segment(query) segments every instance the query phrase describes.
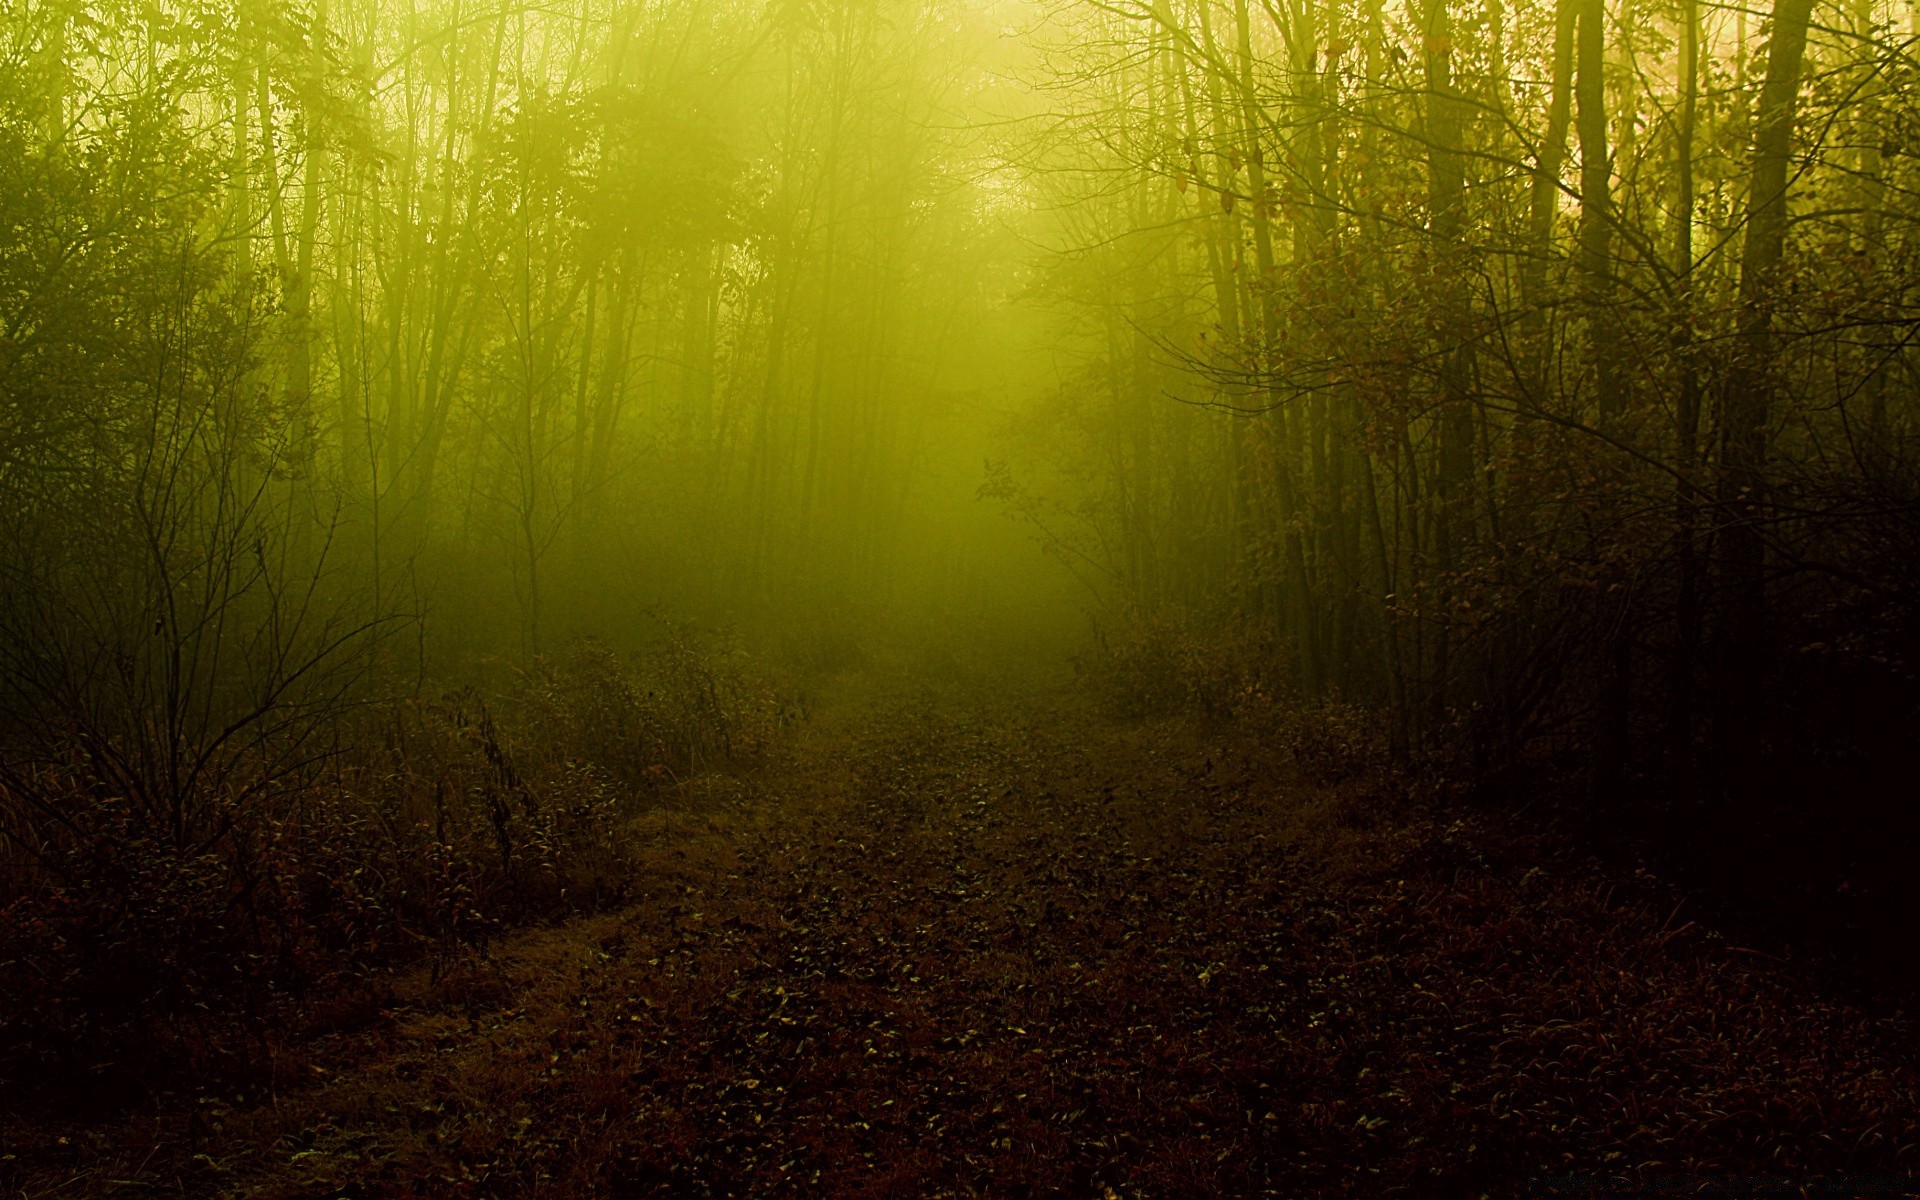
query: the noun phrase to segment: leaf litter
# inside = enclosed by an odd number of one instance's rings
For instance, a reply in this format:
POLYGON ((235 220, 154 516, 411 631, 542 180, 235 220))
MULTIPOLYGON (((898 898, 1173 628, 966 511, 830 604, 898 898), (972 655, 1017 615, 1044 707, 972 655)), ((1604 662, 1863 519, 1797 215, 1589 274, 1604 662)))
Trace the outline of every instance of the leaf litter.
POLYGON ((316 1037, 256 1096, 169 1098, 111 1128, 16 1120, 0 1177, 18 1195, 254 1196, 282 1200, 430 1197, 1498 1196, 1554 1173, 1803 1177, 1839 1172, 1905 1175, 1920 1163, 1920 1081, 1911 1022, 1825 999, 1781 961, 1732 946, 1682 915, 1677 896, 1649 874, 1609 874, 1486 820, 1312 781, 1269 739, 1177 721, 1115 724, 1068 702, 965 704, 878 702, 821 726, 757 776, 721 781, 648 818, 648 868, 630 908, 518 935, 458 970, 398 980, 378 1021, 316 1037))

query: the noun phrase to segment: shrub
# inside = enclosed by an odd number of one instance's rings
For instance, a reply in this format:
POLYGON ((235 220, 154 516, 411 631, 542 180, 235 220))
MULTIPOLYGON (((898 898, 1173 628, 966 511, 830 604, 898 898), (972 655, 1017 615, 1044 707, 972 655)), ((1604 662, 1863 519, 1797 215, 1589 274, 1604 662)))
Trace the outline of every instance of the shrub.
POLYGON ((752 765, 778 733, 787 710, 777 689, 736 646, 682 631, 630 666, 596 643, 581 643, 562 663, 535 662, 497 699, 463 687, 433 702, 413 699, 349 709, 332 722, 333 750, 299 783, 258 792, 268 800, 238 808, 226 835, 199 847, 152 836, 132 806, 75 756, 61 768, 42 767, 31 791, 0 786, 0 1085, 12 1100, 125 1094, 129 1080, 253 1071, 274 1033, 324 1019, 322 1000, 366 992, 383 968, 426 959, 439 971, 484 948, 503 927, 618 904, 633 875, 628 820, 681 777, 719 767, 752 765))
POLYGON ((1076 659, 1076 666, 1106 704, 1122 715, 1136 717, 1189 711, 1220 718, 1271 705, 1282 696, 1286 678, 1284 646, 1272 635, 1247 622, 1232 622, 1213 628, 1200 628, 1170 612, 1124 609, 1105 630, 1097 630, 1092 650, 1076 659))

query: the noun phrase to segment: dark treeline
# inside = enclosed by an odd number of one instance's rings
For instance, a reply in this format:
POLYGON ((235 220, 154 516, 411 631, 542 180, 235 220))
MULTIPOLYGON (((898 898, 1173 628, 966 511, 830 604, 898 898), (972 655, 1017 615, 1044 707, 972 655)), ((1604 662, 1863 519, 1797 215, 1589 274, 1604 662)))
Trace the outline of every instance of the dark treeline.
POLYGON ((1907 10, 1785 0, 1769 11, 1700 3, 1247 4, 1103 4, 1062 14, 1053 73, 1062 141, 1036 185, 1061 203, 1059 294, 1077 305, 1087 357, 1066 398, 1088 416, 1082 444, 1104 487, 1080 536, 1137 613, 1278 635, 1292 687, 1381 708, 1402 753, 1459 755, 1480 778, 1543 757, 1580 772, 1602 816, 1656 788, 1740 823, 1791 787, 1857 787, 1912 739, 1918 554, 1914 463, 1914 57, 1907 10))

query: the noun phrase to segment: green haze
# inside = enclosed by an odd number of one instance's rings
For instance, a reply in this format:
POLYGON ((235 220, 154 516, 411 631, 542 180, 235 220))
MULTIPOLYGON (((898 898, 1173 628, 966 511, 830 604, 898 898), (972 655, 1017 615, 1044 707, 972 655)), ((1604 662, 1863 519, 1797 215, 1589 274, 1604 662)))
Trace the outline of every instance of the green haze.
POLYGON ((222 738, 306 738, 339 704, 562 654, 582 636, 636 649, 691 621, 815 672, 851 665, 877 644, 1121 663, 1141 695, 1229 708, 1250 696, 1353 700, 1386 715, 1400 754, 1464 750, 1483 771, 1541 748, 1585 761, 1603 792, 1635 772, 1723 785, 1760 761, 1783 696, 1839 730, 1902 708, 1915 627, 1915 61, 1908 8, 1782 0, 1769 12, 1688 0, 980 2, 973 0, 581 0, 543 6, 475 0, 95 4, 23 0, 0 16, 0 639, 17 787, 74 735, 101 748, 141 739, 178 785, 222 738))

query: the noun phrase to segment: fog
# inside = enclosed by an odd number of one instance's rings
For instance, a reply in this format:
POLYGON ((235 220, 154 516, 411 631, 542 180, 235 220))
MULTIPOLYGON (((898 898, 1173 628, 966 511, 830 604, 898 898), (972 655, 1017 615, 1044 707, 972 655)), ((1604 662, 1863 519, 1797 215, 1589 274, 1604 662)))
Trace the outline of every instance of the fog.
POLYGON ((790 815, 817 780, 776 785, 783 753, 834 761, 1071 709, 1059 737, 1241 737, 1261 750, 1198 750, 1192 781, 1283 747, 1313 788, 1374 779, 1349 824, 1394 820, 1387 796, 1545 813, 1581 847, 1665 865, 1720 896, 1833 896, 1776 916, 1860 948, 1912 910, 1912 812, 1896 800, 1920 712, 1920 322, 1917 10, 1866 0, 892 0, 20 0, 0 9, 0 875, 0 1019, 0 1063, 47 1064, 154 1011, 289 1012, 351 975, 480 953, 505 928, 616 908, 642 876, 624 838, 729 780, 790 815), (979 684, 950 726, 898 729, 903 700, 979 684))

